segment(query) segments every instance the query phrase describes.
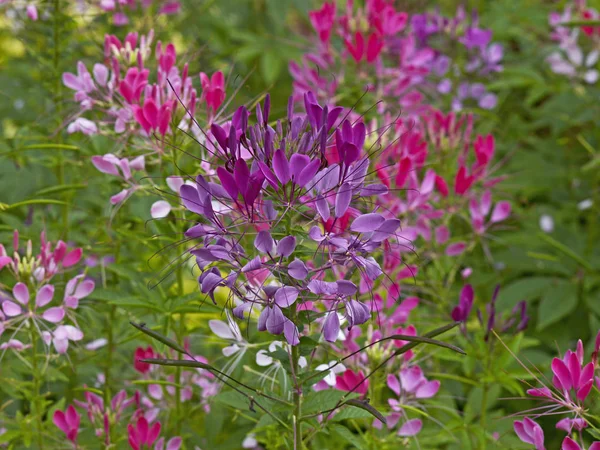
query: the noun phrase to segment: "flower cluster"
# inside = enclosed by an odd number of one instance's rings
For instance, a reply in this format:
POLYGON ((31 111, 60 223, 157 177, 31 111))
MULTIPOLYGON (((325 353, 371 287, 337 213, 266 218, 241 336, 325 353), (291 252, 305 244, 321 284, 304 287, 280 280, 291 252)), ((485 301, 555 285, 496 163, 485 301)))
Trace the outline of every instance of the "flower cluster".
POLYGON ((75 92, 74 99, 80 104, 80 110, 71 120, 67 128, 70 133, 79 132, 89 135, 100 133, 114 133, 123 137, 140 136, 151 142, 156 152, 162 152, 165 135, 170 134, 174 126, 188 129, 200 104, 206 104, 208 120, 212 120, 226 97, 223 74, 217 71, 211 78, 201 72, 198 77, 202 88, 202 95, 198 96, 186 63, 181 70, 177 66, 176 47, 171 43, 164 45, 159 41, 156 45, 153 59, 152 54, 153 31, 147 35, 128 33, 123 41, 113 35, 106 35, 104 45, 104 63, 95 63, 91 75, 83 61, 78 63, 76 74, 63 73, 63 83, 75 92), (148 139, 155 136, 161 139, 148 139))
MULTIPOLYGON (((128 397, 126 391, 122 390, 113 397, 109 405, 105 405, 103 398, 89 391, 85 393, 85 401, 74 400, 75 405, 86 413, 89 422, 94 429, 95 434, 103 446, 109 447, 114 445, 114 439, 118 440, 118 435, 122 430, 115 431, 124 421, 128 422, 127 429, 128 441, 132 450, 151 448, 155 450, 178 450, 181 446, 183 440, 179 437, 175 437, 166 442, 164 437, 159 438, 161 430, 161 422, 147 416, 140 407, 140 395, 137 391, 133 396, 128 397), (129 418, 124 420, 125 411, 132 406, 136 408, 129 418)), ((77 448, 77 439, 81 429, 81 416, 73 405, 69 405, 65 411, 57 410, 53 416, 53 423, 64 433, 66 438, 77 448)))
POLYGON ((19 243, 19 233, 15 231, 13 241, 13 254, 9 255, 4 246, 0 243, 0 271, 9 272, 13 285, 0 285, 0 334, 11 334, 8 340, 0 345, 0 349, 5 350, 9 348, 19 351, 31 345, 24 343, 16 337, 27 332, 39 335, 47 346, 52 344, 58 353, 65 353, 69 346, 69 341, 79 341, 83 339, 83 333, 77 324, 75 313, 80 301, 92 293, 95 286, 94 281, 86 278, 83 274, 75 275, 66 283, 62 301, 56 302, 55 297, 56 283, 52 282, 55 276, 76 266, 82 257, 82 248, 69 249, 65 242, 59 240, 55 245, 46 240, 45 233, 41 233, 41 244, 39 254, 33 255, 33 243, 29 240, 21 253, 19 243))
MULTIPOLYGON (((176 402, 177 391, 175 387, 175 378, 173 374, 166 373, 161 366, 154 366, 141 360, 146 359, 152 359, 163 358, 149 345, 147 348, 138 347, 134 354, 134 367, 137 372, 142 375, 142 379, 157 381, 157 383, 148 384, 146 394, 141 394, 139 404, 144 413, 144 417, 150 422, 155 421, 161 411, 169 411, 176 402)), ((179 399, 181 403, 189 401, 193 398, 194 392, 199 391, 201 403, 206 411, 211 410, 207 400, 218 392, 218 384, 211 373, 203 369, 195 369, 183 370, 179 379, 179 399)), ((206 363, 207 361, 203 356, 195 355, 194 360, 206 363)), ((191 360, 187 354, 184 359, 191 360)), ((171 358, 174 355, 166 355, 171 358)))
MULTIPOLYGON (((586 403, 594 383, 600 384, 600 378, 593 376, 597 366, 597 356, 600 345, 600 334, 599 332, 591 362, 584 364, 584 351, 582 341, 578 340, 576 351, 568 350, 562 358, 554 358, 551 365, 553 375, 551 387, 545 386, 529 389, 527 394, 544 402, 544 406, 535 410, 543 410, 536 417, 559 413, 567 416, 556 422, 556 428, 567 433, 562 443, 562 450, 600 450, 600 441, 594 442, 588 448, 584 444, 582 432, 589 426, 588 407, 586 403), (579 434, 580 443, 578 443, 575 433, 579 434)), ((514 429, 519 438, 524 442, 535 446, 536 450, 544 450, 544 431, 531 417, 524 417, 524 420, 514 421, 514 429)))
POLYGON ((600 73, 596 68, 600 54, 600 27, 588 26, 573 27, 564 25, 565 23, 576 20, 596 20, 600 17, 597 11, 586 7, 585 1, 577 1, 567 4, 562 12, 552 12, 549 17, 549 23, 552 28, 551 39, 558 44, 558 48, 545 59, 554 73, 568 77, 569 79, 582 81, 589 84, 597 83, 600 73))
POLYGON ((495 108, 497 101, 496 96, 487 90, 485 83, 497 72, 502 70, 503 49, 500 45, 491 42, 492 31, 480 28, 476 13, 469 19, 463 8, 459 7, 455 16, 450 18, 434 13, 416 14, 409 18, 408 14, 396 10, 391 2, 386 0, 368 0, 364 8, 355 9, 352 2, 348 2, 345 12, 339 16, 334 2, 326 2, 321 9, 310 12, 310 20, 319 38, 312 51, 305 54, 301 64, 294 62, 290 63, 290 70, 295 80, 295 91, 299 95, 308 90, 314 91, 319 99, 335 99, 346 96, 348 90, 354 93, 367 90, 374 94, 380 112, 387 111, 396 114, 401 110, 417 117, 424 108, 425 97, 437 97, 457 111, 472 105, 485 109, 495 108), (357 79, 360 86, 347 86, 357 79), (334 38, 340 39, 341 46, 332 42, 334 38))
POLYGON ((484 239, 490 228, 506 220, 512 211, 508 201, 499 201, 492 207, 492 189, 502 178, 494 177, 492 164, 495 152, 495 142, 492 135, 483 136, 479 135, 472 141, 473 116, 453 113, 446 114, 431 109, 416 126, 410 126, 404 121, 391 122, 389 126, 373 121, 370 127, 374 136, 372 140, 374 146, 380 146, 383 150, 376 163, 376 175, 388 189, 387 193, 378 197, 378 202, 387 210, 401 218, 402 224, 400 235, 404 240, 405 245, 398 247, 397 252, 387 254, 385 268, 389 273, 407 263, 405 256, 414 250, 411 243, 416 243, 421 253, 454 257, 472 248, 467 246, 467 241, 485 243, 484 239), (455 217, 462 221, 468 213, 472 219, 470 237, 453 237, 450 225, 455 217))
POLYGON ((153 7, 158 15, 169 15, 178 14, 181 9, 181 2, 176 0, 97 0, 97 6, 103 11, 112 14, 113 23, 117 26, 124 26, 129 24, 129 19, 128 14, 132 11, 139 9, 146 10, 153 7))
POLYGON ((249 124, 249 112, 242 106, 234 115, 228 133, 216 123, 211 125, 211 134, 214 138, 216 176, 211 180, 199 175, 194 185, 184 184, 179 190, 185 209, 200 216, 200 223, 187 230, 186 236, 199 241, 191 251, 201 272, 199 282, 202 292, 212 297, 219 286, 229 287, 235 316, 242 319, 245 314, 260 311, 257 329, 275 334, 284 334, 288 343, 297 345, 300 336, 298 315, 300 311, 323 319, 322 330, 325 340, 335 342, 340 332, 339 312, 343 312, 348 327, 364 323, 371 317, 371 310, 360 298, 383 273, 375 255, 385 246, 394 247, 400 244, 394 235, 401 221, 376 208, 372 197, 386 193, 388 188, 378 183, 368 184, 369 162, 363 151, 366 134, 366 125, 340 118, 341 108, 321 107, 310 92, 304 95, 305 114, 294 114, 294 100, 290 98, 287 119, 269 127, 270 99, 256 109, 256 125, 249 124), (325 156, 328 143, 334 140, 336 144, 338 162, 331 164, 325 156))
MULTIPOLYGON (((529 317, 527 314, 527 303, 523 301, 518 302, 510 313, 505 317, 499 316, 496 307, 496 302, 500 288, 498 285, 494 291, 491 301, 485 306, 485 311, 477 310, 477 316, 480 326, 485 330, 484 339, 488 340, 493 329, 499 333, 505 333, 513 330, 517 333, 525 330, 529 321, 529 317)), ((453 320, 460 322, 467 322, 473 305, 474 297, 474 291, 472 285, 466 284, 461 291, 459 299, 459 303, 452 311, 451 316, 453 320)), ((463 327, 463 331, 466 331, 466 327, 463 327)))

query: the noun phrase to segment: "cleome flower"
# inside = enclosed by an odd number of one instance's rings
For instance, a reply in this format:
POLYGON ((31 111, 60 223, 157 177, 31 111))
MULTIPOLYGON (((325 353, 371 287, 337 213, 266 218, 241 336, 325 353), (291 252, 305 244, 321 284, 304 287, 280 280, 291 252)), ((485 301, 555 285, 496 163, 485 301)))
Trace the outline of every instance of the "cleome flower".
POLYGON ((304 95, 304 115, 294 113, 294 100, 290 99, 286 121, 277 121, 275 128, 269 126, 270 99, 256 109, 256 125, 249 124, 250 113, 243 106, 234 113, 229 133, 216 123, 211 124, 211 133, 214 137, 216 177, 197 176, 194 185, 181 185, 180 195, 185 208, 199 217, 199 223, 187 230, 186 236, 197 242, 191 250, 201 273, 198 279, 201 291, 213 299, 216 288, 225 287, 240 302, 233 312, 239 319, 252 310, 259 310, 258 329, 276 335, 284 334, 288 344, 298 345, 300 336, 296 315, 300 310, 326 317, 322 330, 327 340, 336 340, 339 329, 336 312, 343 311, 349 327, 366 322, 372 313, 360 297, 358 285, 362 280, 371 286, 383 273, 375 255, 386 246, 398 246, 394 235, 401 222, 379 213, 370 198, 388 191, 382 184, 368 183, 369 161, 363 155, 366 129, 364 124, 339 119, 341 108, 320 107, 312 93, 304 95), (328 143, 334 139, 336 143, 338 163, 330 163, 325 156, 328 143), (257 273, 262 273, 260 284, 254 279, 257 273), (315 264, 307 264, 310 253, 315 264))

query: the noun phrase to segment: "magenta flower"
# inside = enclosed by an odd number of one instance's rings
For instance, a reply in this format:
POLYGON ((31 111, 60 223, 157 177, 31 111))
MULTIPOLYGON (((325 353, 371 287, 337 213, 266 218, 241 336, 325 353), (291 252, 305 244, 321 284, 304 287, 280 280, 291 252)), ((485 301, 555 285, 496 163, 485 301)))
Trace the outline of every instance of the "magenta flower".
POLYGON ((211 114, 214 114, 222 104, 225 98, 225 83, 222 71, 218 71, 213 73, 210 78, 203 72, 200 73, 200 77, 202 89, 202 95, 201 100, 204 99, 211 114))
POLYGON ((128 424, 128 442, 133 450, 139 450, 146 446, 151 447, 158 437, 161 429, 161 423, 157 422, 151 425, 148 422, 145 417, 140 417, 135 424, 128 424))
MULTIPOLYGON (((576 441, 569 437, 565 437, 564 441, 563 439, 561 450, 585 450, 585 448, 580 446, 576 441)), ((588 446, 588 450, 600 450, 600 441, 595 441, 589 448, 588 446)))
POLYGON ((551 365, 554 376, 552 381, 555 387, 565 395, 565 398, 569 399, 571 390, 574 391, 577 400, 584 402, 590 392, 593 385, 593 381, 594 367, 592 362, 582 367, 583 361, 583 352, 572 352, 568 350, 563 359, 554 358, 551 365))
POLYGON ((355 392, 362 395, 366 395, 368 391, 369 383, 368 379, 366 379, 362 371, 355 372, 348 368, 343 374, 336 376, 336 383, 335 388, 342 391, 348 391, 355 392))
POLYGON ((75 444, 76 444, 78 434, 80 425, 80 416, 72 405, 70 405, 65 412, 59 410, 55 411, 53 418, 53 422, 66 436, 68 440, 75 444))
POLYGON ((469 283, 462 288, 459 299, 459 304, 452 311, 452 320, 464 322, 467 321, 469 315, 472 308, 474 297, 474 292, 473 288, 469 283))
POLYGON ((530 444, 535 446, 536 450, 545 450, 544 443, 544 433, 541 427, 534 421, 526 417, 521 421, 514 421, 514 428, 515 432, 520 439, 525 443, 530 444))
POLYGON ((334 24, 336 12, 336 6, 334 2, 325 2, 320 10, 310 11, 309 16, 311 23, 317 32, 321 43, 328 45, 332 29, 334 24))

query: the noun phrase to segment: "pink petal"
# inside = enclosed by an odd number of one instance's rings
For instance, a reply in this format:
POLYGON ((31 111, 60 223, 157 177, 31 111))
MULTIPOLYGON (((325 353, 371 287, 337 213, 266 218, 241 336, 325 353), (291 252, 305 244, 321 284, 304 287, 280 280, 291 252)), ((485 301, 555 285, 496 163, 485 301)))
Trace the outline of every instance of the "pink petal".
POLYGON ((0 256, 0 270, 7 265, 11 263, 12 263, 12 258, 11 258, 7 256, 0 256))
POLYGON ((414 395, 418 398, 430 398, 436 395, 440 387, 440 382, 436 380, 434 381, 430 381, 423 384, 418 387, 414 395))
POLYGON ((47 310, 42 314, 42 318, 52 323, 57 323, 61 321, 64 317, 65 313, 64 309, 61 307, 54 307, 47 310))
POLYGON ((463 242, 458 242, 453 244, 452 244, 447 247, 445 253, 449 256, 455 256, 459 255, 464 252, 466 248, 466 244, 463 242))
POLYGON ((110 198, 110 203, 114 205, 121 203, 128 195, 130 191, 127 189, 122 190, 122 191, 115 195, 110 198))
POLYGON ((17 304, 11 301, 4 301, 2 304, 2 308, 4 312, 5 315, 9 317, 14 317, 19 315, 23 312, 22 311, 21 307, 17 304))
POLYGON ((13 295, 16 300, 23 305, 27 305, 29 301, 29 292, 27 287, 24 283, 20 282, 14 286, 13 291, 13 295))
POLYGON ((57 353, 62 354, 66 353, 68 349, 69 344, 68 339, 53 339, 53 343, 57 353))
POLYGON ((162 200, 154 203, 151 208, 151 216, 156 219, 159 218, 163 218, 167 216, 171 210, 171 205, 166 201, 162 200))
POLYGON ((94 291, 95 285, 94 281, 90 279, 87 279, 77 285, 74 295, 76 298, 81 299, 86 297, 92 293, 94 291))
POLYGON ((560 387, 565 390, 570 390, 572 386, 571 374, 565 363, 561 360, 557 358, 554 358, 551 364, 552 370, 558 379, 561 385, 560 387))
POLYGON ((111 162, 101 156, 92 156, 92 163, 100 172, 113 175, 118 176, 119 174, 118 170, 114 163, 111 162))
POLYGON ((574 440, 569 437, 565 437, 565 438, 562 443, 561 450, 581 450, 581 448, 574 440))
POLYGON ((45 285, 37 292, 36 297, 36 307, 42 307, 48 304, 52 300, 54 293, 54 285, 45 285))
POLYGON ((400 396, 401 391, 401 387, 398 378, 392 374, 389 374, 387 378, 387 385, 396 395, 400 396))
POLYGON ((146 443, 150 446, 157 438, 160 433, 161 427, 161 426, 160 422, 156 422, 149 430, 148 432, 148 436, 146 440, 146 443))
POLYGON ((174 437, 169 440, 166 447, 166 450, 178 450, 181 446, 182 442, 182 438, 180 437, 174 437))
POLYGON ((82 248, 76 248, 67 254, 62 262, 63 267, 67 268, 72 266, 76 264, 80 261, 82 254, 82 248))
POLYGON ((419 419, 412 419, 403 424, 398 433, 399 436, 407 437, 414 436, 420 432, 422 428, 422 421, 419 419))
POLYGON ((56 410, 53 416, 53 423, 62 431, 66 434, 69 430, 66 419, 65 415, 62 411, 56 410))
POLYGON ((493 223, 495 223, 503 221, 510 215, 511 211, 511 204, 507 201, 501 201, 496 204, 492 213, 490 221, 493 223))

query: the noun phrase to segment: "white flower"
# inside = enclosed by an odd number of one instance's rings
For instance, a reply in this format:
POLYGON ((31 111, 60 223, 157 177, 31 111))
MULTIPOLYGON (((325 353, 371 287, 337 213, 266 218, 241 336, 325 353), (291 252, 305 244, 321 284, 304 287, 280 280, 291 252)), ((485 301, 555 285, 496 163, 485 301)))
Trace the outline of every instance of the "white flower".
POLYGON ((329 372, 323 379, 328 385, 332 387, 336 385, 336 376, 338 373, 342 373, 346 371, 346 367, 342 364, 339 364, 335 361, 331 361, 327 364, 322 364, 316 367, 315 370, 322 371, 329 370, 329 372))
POLYGON ((591 199, 587 199, 578 203, 577 208, 582 211, 591 208, 593 204, 593 202, 591 199))
POLYGON ((540 217, 539 224, 541 230, 547 233, 551 233, 554 229, 554 221, 552 217, 549 215, 545 214, 540 217))
POLYGON ((212 332, 223 339, 233 341, 231 345, 222 350, 224 356, 228 357, 238 352, 242 347, 246 347, 246 343, 241 334, 240 328, 227 311, 227 323, 219 320, 209 320, 209 326, 212 332))

